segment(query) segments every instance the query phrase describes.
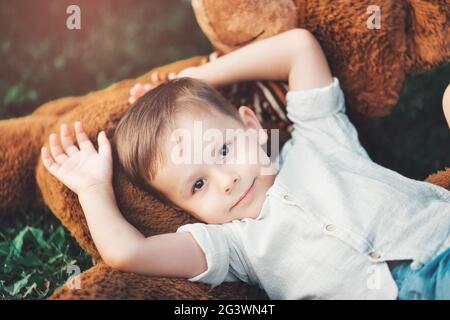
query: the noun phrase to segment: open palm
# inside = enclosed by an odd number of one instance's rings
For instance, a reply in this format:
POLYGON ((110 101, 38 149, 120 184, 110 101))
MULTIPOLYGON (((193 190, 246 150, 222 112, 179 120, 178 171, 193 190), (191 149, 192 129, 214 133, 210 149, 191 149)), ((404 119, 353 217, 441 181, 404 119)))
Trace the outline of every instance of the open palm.
POLYGON ((99 148, 98 152, 83 129, 81 123, 77 121, 74 125, 78 147, 74 145, 73 141, 69 133, 68 127, 65 123, 61 125, 61 133, 60 137, 61 145, 58 141, 57 137, 54 133, 49 136, 50 148, 51 155, 46 147, 41 148, 41 155, 43 163, 50 173, 52 174, 73 191, 78 194, 92 187, 111 184, 112 178, 112 163, 111 146, 109 141, 102 130, 98 136, 98 142, 99 148))

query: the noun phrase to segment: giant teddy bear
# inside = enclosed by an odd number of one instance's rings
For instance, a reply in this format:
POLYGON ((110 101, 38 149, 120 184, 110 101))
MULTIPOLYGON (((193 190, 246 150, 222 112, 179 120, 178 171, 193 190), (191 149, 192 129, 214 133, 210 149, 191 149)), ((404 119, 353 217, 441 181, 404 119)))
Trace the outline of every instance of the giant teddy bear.
MULTIPOLYGON (((80 275, 81 289, 73 289, 66 284, 52 295, 52 299, 249 299, 268 298, 261 289, 241 283, 225 283, 213 289, 206 284, 192 283, 186 280, 149 277, 113 270, 103 263, 91 237, 76 195, 47 172, 39 159, 40 147, 47 143, 49 133, 57 131, 61 123, 72 123, 76 120, 82 120, 86 131, 92 140, 101 129, 111 138, 118 120, 130 106, 127 102, 130 89, 137 82, 161 83, 186 67, 199 65, 251 42, 297 27, 309 29, 320 42, 335 76, 339 78, 346 97, 347 112, 357 128, 361 128, 366 120, 388 114, 391 107, 398 101, 405 79, 409 74, 426 70, 448 61, 450 54, 448 22, 450 9, 444 0, 371 0, 369 4, 362 1, 330 0, 191 0, 198 23, 216 50, 213 54, 183 60, 152 70, 138 78, 124 80, 105 89, 78 97, 69 97, 49 102, 41 106, 28 116, 0 121, 0 134, 3 142, 0 146, 0 209, 38 205, 47 205, 75 238, 83 249, 92 255, 95 265, 80 275), (380 19, 379 28, 368 27, 377 14, 380 19), (369 5, 379 6, 368 10, 369 5)), ((119 207, 125 218, 147 236, 167 232, 173 232, 182 224, 196 222, 189 215, 165 206, 130 183, 115 162, 113 182, 119 207)), ((285 82, 251 81, 219 88, 221 92, 236 105, 248 105, 256 111, 265 128, 281 128, 281 144, 289 138, 290 125, 285 115, 285 95, 287 87, 285 82)), ((442 171, 430 175, 426 180, 450 189, 450 168, 442 168, 442 171)), ((364 145, 364 136, 360 137, 364 145)))

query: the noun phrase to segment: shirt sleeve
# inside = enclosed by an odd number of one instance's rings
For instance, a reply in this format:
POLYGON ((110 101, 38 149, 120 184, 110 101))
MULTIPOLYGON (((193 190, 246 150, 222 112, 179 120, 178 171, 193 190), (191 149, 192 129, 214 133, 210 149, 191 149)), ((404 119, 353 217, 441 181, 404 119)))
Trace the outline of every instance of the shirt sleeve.
POLYGON ((356 152, 363 156, 368 157, 366 152, 359 142, 357 131, 345 113, 346 109, 344 95, 337 77, 333 77, 333 82, 329 85, 322 87, 304 90, 288 91, 286 95, 287 107, 287 116, 293 123, 294 128, 292 135, 294 141, 305 141, 324 148, 329 149, 336 147, 343 147, 351 151, 356 152))
POLYGON ((189 224, 179 227, 176 232, 190 232, 201 248, 205 255, 207 263, 207 270, 196 276, 188 279, 188 281, 195 282, 201 282, 210 284, 213 288, 225 281, 239 281, 230 271, 230 249, 229 240, 222 225, 198 223, 189 224))

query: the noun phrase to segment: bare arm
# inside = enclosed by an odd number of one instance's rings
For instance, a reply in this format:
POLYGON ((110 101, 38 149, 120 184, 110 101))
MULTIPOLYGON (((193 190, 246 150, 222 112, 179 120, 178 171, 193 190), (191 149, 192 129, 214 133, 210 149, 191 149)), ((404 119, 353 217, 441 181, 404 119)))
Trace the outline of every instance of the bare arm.
POLYGON ((110 142, 103 131, 98 136, 98 153, 79 122, 74 124, 78 147, 74 145, 67 125, 63 124, 61 128, 60 143, 55 133, 50 135, 49 140, 51 155, 46 147, 42 147, 42 161, 47 170, 78 195, 93 240, 103 260, 112 267, 124 271, 157 276, 192 277, 201 273, 207 269, 206 259, 203 252, 190 233, 171 233, 146 238, 123 217, 117 205, 112 185, 112 159, 110 142))
POLYGON ((442 100, 443 108, 444 116, 445 116, 447 123, 450 129, 450 84, 449 84, 446 89, 443 96, 443 102, 442 100))
POLYGON ((203 252, 190 233, 171 233, 158 235, 146 238, 135 228, 125 220, 117 206, 112 186, 102 186, 79 193, 79 199, 86 217, 92 237, 105 263, 119 270, 153 276, 183 277, 188 278, 198 275, 207 269, 206 260, 203 252))
MULTIPOLYGON (((292 29, 277 35, 251 43, 208 63, 197 67, 189 67, 178 73, 177 77, 190 77, 202 80, 215 87, 219 87, 236 82, 254 80, 288 80, 290 90, 296 90, 309 89, 329 85, 332 81, 332 76, 325 56, 318 42, 310 32, 304 29, 292 29)), ((151 88, 145 89, 143 85, 137 84, 130 90, 130 104, 135 101, 151 88)))
POLYGON ((187 76, 201 79, 216 87, 236 82, 251 80, 289 80, 289 90, 307 89, 329 85, 332 81, 332 76, 325 56, 318 42, 310 32, 304 29, 293 29, 272 37, 257 41, 234 51, 204 65, 194 68, 188 68, 178 76, 187 76))

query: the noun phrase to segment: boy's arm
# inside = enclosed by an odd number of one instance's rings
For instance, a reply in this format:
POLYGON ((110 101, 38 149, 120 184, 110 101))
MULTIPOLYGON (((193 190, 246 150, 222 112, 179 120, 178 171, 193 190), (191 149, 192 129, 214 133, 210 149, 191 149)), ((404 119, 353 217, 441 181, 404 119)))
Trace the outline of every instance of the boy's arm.
POLYGON ((123 271, 153 276, 161 276, 190 278, 200 274, 207 269, 206 259, 203 252, 189 232, 163 234, 146 238, 135 228, 125 220, 117 206, 112 186, 108 185, 100 185, 79 193, 78 197, 86 218, 91 235, 97 248, 105 263, 114 268, 123 271))
POLYGON ((178 77, 186 76, 198 78, 216 87, 240 81, 259 80, 289 80, 289 90, 309 89, 329 85, 332 81, 332 76, 325 56, 318 42, 312 34, 305 29, 293 29, 272 37, 257 41, 238 49, 204 65, 194 68, 189 68, 184 72, 179 72, 178 77))
POLYGON ((447 123, 450 129, 450 84, 449 84, 446 89, 443 96, 443 100, 442 100, 444 116, 445 116, 447 123))
POLYGON ((117 205, 112 185, 113 163, 111 145, 104 131, 98 133, 98 152, 84 130, 80 121, 74 123, 75 134, 78 145, 76 146, 66 124, 61 125, 60 138, 53 132, 49 137, 49 143, 50 153, 47 147, 42 147, 41 152, 42 162, 49 172, 77 194, 86 218, 91 235, 103 260, 109 265, 120 270, 150 275, 186 277, 191 277, 199 274, 207 269, 206 258, 200 248, 189 233, 169 234, 146 238, 123 217, 117 205))

